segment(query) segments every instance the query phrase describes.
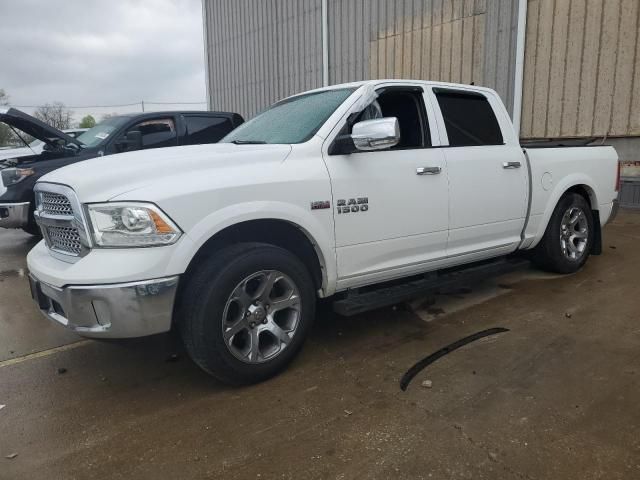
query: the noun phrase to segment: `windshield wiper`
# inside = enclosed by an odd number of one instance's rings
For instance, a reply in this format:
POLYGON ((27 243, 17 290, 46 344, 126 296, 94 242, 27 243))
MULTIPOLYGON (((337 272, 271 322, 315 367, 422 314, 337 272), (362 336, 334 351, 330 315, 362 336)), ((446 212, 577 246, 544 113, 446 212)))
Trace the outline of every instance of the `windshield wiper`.
POLYGON ((238 145, 261 144, 265 144, 267 143, 266 141, 256 140, 234 140, 229 143, 232 143, 238 145))

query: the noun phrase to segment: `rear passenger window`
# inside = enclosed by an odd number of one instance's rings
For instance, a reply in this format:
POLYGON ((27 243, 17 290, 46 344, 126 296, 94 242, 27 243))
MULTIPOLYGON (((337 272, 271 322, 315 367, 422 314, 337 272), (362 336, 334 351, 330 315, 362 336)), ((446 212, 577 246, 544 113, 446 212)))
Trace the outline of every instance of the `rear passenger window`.
POLYGON ((456 91, 434 90, 444 119, 450 146, 502 145, 504 143, 500 128, 492 108, 487 99, 483 95, 475 93, 467 93, 456 91))
POLYGON ((231 119, 220 117, 189 116, 185 117, 187 129, 187 137, 184 143, 188 145, 216 143, 233 129, 231 119))

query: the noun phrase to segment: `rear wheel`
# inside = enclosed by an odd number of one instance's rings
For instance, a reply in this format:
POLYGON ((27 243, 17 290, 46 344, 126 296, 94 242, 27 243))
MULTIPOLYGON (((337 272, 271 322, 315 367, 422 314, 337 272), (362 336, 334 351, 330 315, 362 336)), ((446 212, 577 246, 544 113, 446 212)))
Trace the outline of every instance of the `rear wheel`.
POLYGON ((202 263, 184 287, 178 317, 179 327, 188 353, 199 366, 220 380, 232 384, 246 384, 258 382, 277 374, 293 359, 301 347, 312 323, 315 312, 315 294, 313 282, 307 268, 296 256, 281 248, 265 244, 241 244, 223 249, 202 263))
POLYGON ((534 262, 544 269, 558 273, 572 273, 580 269, 584 264, 589 256, 594 237, 594 228, 593 217, 589 203, 581 195, 574 193, 568 193, 561 198, 552 215, 543 238, 535 249, 533 257, 534 262))

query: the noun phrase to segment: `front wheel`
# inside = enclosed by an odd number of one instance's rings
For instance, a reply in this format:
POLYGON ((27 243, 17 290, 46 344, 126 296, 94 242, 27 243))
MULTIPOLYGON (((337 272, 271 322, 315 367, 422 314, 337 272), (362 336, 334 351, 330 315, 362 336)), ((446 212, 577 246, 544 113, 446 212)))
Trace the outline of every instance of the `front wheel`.
POLYGON ((542 240, 534 250, 533 259, 535 263, 544 269, 558 273, 573 273, 580 269, 584 264, 589 256, 594 237, 594 222, 590 206, 583 196, 575 193, 568 193, 563 196, 558 203, 552 215, 542 240))
POLYGON ((249 384, 264 380, 280 372, 298 353, 310 328, 315 312, 315 291, 312 279, 305 265, 295 256, 286 250, 268 244, 240 244, 222 249, 200 265, 184 287, 177 320, 188 353, 199 366, 223 382, 231 384, 249 384))

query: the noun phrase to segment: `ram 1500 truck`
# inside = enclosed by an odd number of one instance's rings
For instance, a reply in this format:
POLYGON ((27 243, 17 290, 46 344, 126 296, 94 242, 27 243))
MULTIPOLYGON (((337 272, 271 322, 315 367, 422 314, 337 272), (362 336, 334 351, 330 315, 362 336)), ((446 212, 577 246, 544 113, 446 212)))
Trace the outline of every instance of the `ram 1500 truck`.
POLYGON ((182 145, 215 143, 243 122, 243 118, 238 113, 194 111, 152 112, 112 116, 92 128, 75 135, 63 132, 15 108, 0 109, 0 121, 44 143, 44 145, 33 148, 30 156, 21 152, 15 155, 0 153, 0 228, 20 228, 34 236, 40 233, 33 214, 35 203, 33 188, 37 180, 44 175, 58 168, 91 158, 124 152, 182 145))
POLYGON ((239 384, 260 381, 280 371, 297 354, 313 322, 317 297, 344 302, 409 280, 529 249, 536 263, 554 272, 573 273, 601 249, 601 227, 615 214, 618 179, 617 153, 609 147, 523 149, 498 95, 488 88, 421 81, 380 80, 334 86, 300 94, 280 101, 214 144, 128 153, 109 159, 96 159, 60 169, 42 178, 36 185, 36 216, 45 238, 27 255, 33 296, 44 316, 89 338, 137 337, 178 329, 192 359, 206 371, 225 382, 239 384))

